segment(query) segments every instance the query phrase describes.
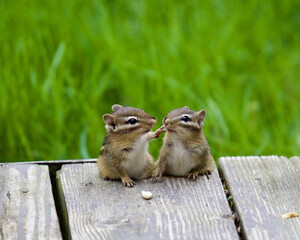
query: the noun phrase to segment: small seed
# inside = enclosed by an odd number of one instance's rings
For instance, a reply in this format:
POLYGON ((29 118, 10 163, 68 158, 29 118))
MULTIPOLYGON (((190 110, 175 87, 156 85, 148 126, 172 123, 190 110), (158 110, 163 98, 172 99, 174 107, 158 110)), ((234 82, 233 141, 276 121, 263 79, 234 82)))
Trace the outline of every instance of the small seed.
POLYGON ((299 217, 299 214, 298 214, 294 212, 291 212, 281 215, 282 218, 286 219, 290 218, 299 217))
POLYGON ((147 200, 148 200, 152 198, 152 193, 148 191, 142 191, 141 193, 143 198, 147 200))

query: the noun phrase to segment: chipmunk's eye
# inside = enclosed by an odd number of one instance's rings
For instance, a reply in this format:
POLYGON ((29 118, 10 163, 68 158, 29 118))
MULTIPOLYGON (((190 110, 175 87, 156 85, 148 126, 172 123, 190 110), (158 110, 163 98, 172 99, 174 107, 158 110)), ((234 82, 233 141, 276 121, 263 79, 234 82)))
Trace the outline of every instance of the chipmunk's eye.
POLYGON ((138 122, 137 119, 133 118, 129 119, 126 123, 133 125, 137 123, 138 122))
POLYGON ((185 115, 180 119, 185 122, 191 121, 191 120, 188 116, 185 115))

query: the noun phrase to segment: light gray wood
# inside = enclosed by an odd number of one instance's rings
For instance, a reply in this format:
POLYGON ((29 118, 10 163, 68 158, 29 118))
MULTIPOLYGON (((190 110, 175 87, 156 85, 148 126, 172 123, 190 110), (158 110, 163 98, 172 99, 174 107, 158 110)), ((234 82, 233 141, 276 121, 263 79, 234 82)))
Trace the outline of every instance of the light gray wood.
POLYGON ((99 176, 96 164, 82 164, 64 165, 58 174, 61 190, 64 194, 72 239, 219 239, 238 239, 237 233, 218 173, 215 170, 208 180, 205 175, 194 181, 183 178, 163 178, 163 182, 151 183, 150 179, 137 181, 137 185, 132 188, 124 188, 120 181, 105 181, 99 176), (141 197, 142 190, 153 192, 152 200, 146 200, 141 197))
POLYGON ((268 157, 223 157, 219 159, 219 168, 222 175, 226 180, 226 183, 232 196, 237 211, 240 217, 244 234, 247 239, 281 239, 285 240, 290 239, 300 239, 300 218, 283 219, 280 215, 290 212, 296 212, 300 214, 300 170, 288 159, 284 157, 270 156, 268 157))
POLYGON ((294 166, 300 170, 300 157, 298 156, 293 156, 295 157, 291 157, 290 160, 294 166))
POLYGON ((53 198, 48 168, 47 166, 16 164, 0 164, 0 239, 61 239, 61 235, 53 198))

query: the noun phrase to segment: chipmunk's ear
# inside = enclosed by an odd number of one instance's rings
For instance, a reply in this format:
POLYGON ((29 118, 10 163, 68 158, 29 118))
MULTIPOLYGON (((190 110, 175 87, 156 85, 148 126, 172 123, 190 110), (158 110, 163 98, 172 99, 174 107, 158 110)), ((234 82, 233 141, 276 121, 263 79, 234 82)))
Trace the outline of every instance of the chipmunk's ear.
POLYGON ((108 125, 114 125, 115 124, 114 121, 115 116, 110 114, 104 114, 103 117, 104 122, 108 125))
POLYGON ((203 125, 206 115, 206 111, 204 110, 202 110, 198 112, 197 113, 199 126, 203 125))
POLYGON ((185 109, 191 109, 187 106, 184 106, 186 107, 182 107, 185 109))
POLYGON ((114 111, 116 111, 121 108, 122 108, 122 106, 118 104, 114 104, 112 107, 113 112, 114 111))

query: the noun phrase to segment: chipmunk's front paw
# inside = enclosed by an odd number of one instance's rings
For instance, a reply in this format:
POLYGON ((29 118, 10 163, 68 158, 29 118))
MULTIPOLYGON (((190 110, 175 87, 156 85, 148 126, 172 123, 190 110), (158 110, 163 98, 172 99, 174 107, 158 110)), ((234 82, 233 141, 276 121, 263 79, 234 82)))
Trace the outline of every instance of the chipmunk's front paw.
POLYGON ((166 131, 167 130, 163 127, 165 126, 163 126, 161 127, 154 132, 148 132, 147 135, 147 140, 150 141, 154 139, 159 137, 160 134, 166 131))
POLYGON ((147 135, 147 140, 150 141, 158 137, 157 136, 154 132, 148 132, 147 135))
POLYGON ((160 182, 163 174, 163 171, 165 170, 159 168, 155 169, 155 170, 152 175, 152 182, 155 182, 158 177, 160 179, 160 182))
POLYGON ((158 136, 159 137, 160 134, 164 132, 166 132, 166 128, 163 126, 161 127, 154 132, 154 133, 157 139, 158 136))
POLYGON ((135 182, 131 179, 128 177, 124 178, 122 178, 122 182, 125 187, 133 187, 135 184, 135 182))

